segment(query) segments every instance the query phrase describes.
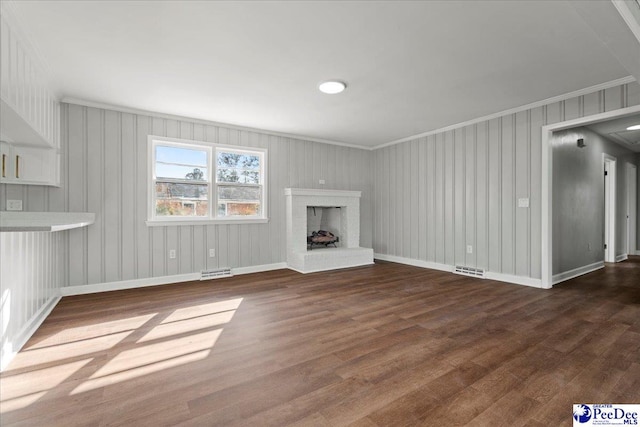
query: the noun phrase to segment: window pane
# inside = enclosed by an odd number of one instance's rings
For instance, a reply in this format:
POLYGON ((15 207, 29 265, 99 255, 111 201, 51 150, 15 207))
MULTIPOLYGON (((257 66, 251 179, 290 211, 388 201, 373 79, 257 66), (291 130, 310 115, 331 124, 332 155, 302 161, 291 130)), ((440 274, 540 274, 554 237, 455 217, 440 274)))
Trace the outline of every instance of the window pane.
POLYGON ((156 163, 156 177, 160 179, 162 178, 185 179, 200 181, 207 181, 207 168, 202 168, 170 164, 156 163))
POLYGON ((221 200, 235 200, 244 201, 248 200, 255 201, 259 201, 261 197, 261 187, 230 186, 226 185, 224 186, 218 186, 218 198, 221 200))
POLYGON ((262 191, 261 187, 231 186, 218 186, 218 216, 259 216, 261 213, 261 199, 262 191))
POLYGON ((235 182, 249 184, 260 184, 260 155, 242 154, 224 151, 217 151, 217 182, 226 182, 233 183, 235 182))
POLYGON ((255 155, 232 153, 234 152, 217 151, 217 162, 218 166, 224 167, 259 170, 260 166, 260 160, 259 156, 255 155))
POLYGON ((194 149, 157 145, 156 148, 156 162, 172 163, 185 165, 202 168, 207 166, 207 151, 194 149))
POLYGON ((218 212, 220 216, 257 216, 261 214, 261 208, 260 203, 246 203, 229 202, 225 203, 220 203, 218 207, 218 212))
POLYGON ((191 184, 160 182, 156 182, 156 216, 208 216, 208 184, 191 184))
POLYGON ((246 184, 260 184, 259 180, 260 176, 258 171, 243 170, 239 169, 225 168, 219 167, 217 174, 217 182, 241 183, 246 184))

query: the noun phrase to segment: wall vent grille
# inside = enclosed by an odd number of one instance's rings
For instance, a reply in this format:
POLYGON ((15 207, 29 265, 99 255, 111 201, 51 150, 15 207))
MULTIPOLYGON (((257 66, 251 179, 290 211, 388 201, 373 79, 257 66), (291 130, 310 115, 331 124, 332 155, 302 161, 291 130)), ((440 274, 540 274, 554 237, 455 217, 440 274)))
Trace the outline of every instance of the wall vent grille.
POLYGON ((233 275, 230 268, 219 268, 221 269, 201 270, 201 276, 200 280, 205 280, 221 278, 228 277, 232 277, 233 275))
POLYGON ((456 273, 473 277, 485 277, 485 273, 483 269, 474 268, 470 267, 462 266, 455 266, 454 272, 456 273))

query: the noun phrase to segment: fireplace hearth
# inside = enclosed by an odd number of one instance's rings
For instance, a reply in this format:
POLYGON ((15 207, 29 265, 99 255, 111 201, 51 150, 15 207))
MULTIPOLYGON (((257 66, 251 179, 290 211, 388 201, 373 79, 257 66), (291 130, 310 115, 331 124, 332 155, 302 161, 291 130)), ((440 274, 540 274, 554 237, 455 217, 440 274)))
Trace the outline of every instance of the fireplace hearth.
POLYGON ((304 273, 373 264, 373 250, 369 248, 362 248, 359 243, 360 231, 360 215, 359 204, 361 195, 361 191, 326 190, 285 188, 286 204, 287 263, 289 268, 304 273), (310 237, 312 242, 315 236, 317 243, 309 245, 310 237))

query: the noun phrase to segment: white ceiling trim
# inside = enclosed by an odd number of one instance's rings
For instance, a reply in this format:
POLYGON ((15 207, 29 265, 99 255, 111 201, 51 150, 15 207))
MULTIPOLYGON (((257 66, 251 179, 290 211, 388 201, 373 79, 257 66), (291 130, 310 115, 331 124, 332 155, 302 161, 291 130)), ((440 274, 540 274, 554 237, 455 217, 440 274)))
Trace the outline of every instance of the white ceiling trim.
POLYGON ((402 143, 456 129, 486 121, 550 104, 617 86, 634 82, 637 80, 632 76, 629 76, 589 87, 550 98, 510 109, 456 124, 414 135, 378 145, 371 148, 374 150, 402 143))
POLYGON ((640 43, 640 25, 635 18, 629 7, 624 0, 611 0, 613 4, 627 25, 633 33, 640 43))
POLYGON ((370 151, 374 149, 371 147, 363 146, 337 141, 328 140, 300 135, 272 131, 263 129, 247 127, 230 124, 164 113, 159 112, 114 105, 68 97, 64 97, 61 101, 62 103, 73 104, 82 106, 109 110, 137 115, 151 116, 173 120, 184 121, 199 124, 226 128, 240 131, 244 131, 264 134, 279 137, 327 144, 370 151))

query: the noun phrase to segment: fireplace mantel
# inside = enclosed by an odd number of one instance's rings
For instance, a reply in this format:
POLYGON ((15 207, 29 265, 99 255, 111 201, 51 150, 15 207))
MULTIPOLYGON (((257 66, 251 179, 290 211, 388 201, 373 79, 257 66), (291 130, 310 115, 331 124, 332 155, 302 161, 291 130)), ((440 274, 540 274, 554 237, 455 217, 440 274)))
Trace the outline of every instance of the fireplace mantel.
POLYGON ((324 189, 314 189, 292 188, 285 188, 285 196, 308 196, 331 197, 350 197, 361 198, 361 191, 340 190, 324 189))
POLYGON ((321 189, 285 188, 286 210, 287 262, 289 268, 304 273, 337 269, 365 265, 373 263, 373 249, 360 247, 360 212, 359 208, 361 192, 356 191, 321 189), (323 249, 311 251, 307 251, 307 207, 341 207, 341 228, 340 239, 341 247, 323 249))

